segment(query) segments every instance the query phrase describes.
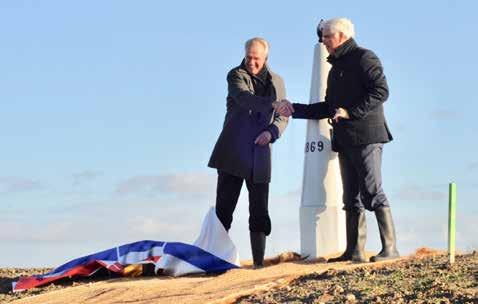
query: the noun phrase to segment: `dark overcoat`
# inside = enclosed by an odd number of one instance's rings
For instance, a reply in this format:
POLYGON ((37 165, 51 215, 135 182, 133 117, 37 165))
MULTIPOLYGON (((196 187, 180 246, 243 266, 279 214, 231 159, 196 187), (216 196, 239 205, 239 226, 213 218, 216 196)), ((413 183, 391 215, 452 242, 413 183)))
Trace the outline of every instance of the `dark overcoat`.
POLYGON ((344 43, 338 47, 334 54, 329 56, 328 60, 332 66, 328 75, 325 101, 309 105, 301 104, 293 104, 295 112, 293 114, 293 118, 320 119, 333 117, 335 110, 340 107, 348 111, 350 119, 342 119, 333 124, 333 141, 332 146, 336 152, 343 148, 374 143, 386 143, 393 139, 387 124, 384 113, 383 104, 389 96, 389 90, 380 60, 372 51, 358 46, 352 37, 344 43))
POLYGON ((255 94, 252 75, 248 73, 243 62, 240 66, 233 68, 227 75, 228 90, 227 101, 227 109, 222 131, 216 143, 209 161, 208 166, 245 179, 252 178, 255 183, 269 183, 271 178, 271 144, 262 146, 253 143, 260 133, 266 130, 270 131, 272 138, 271 143, 275 141, 284 131, 287 125, 288 119, 275 113, 272 107, 272 103, 278 100, 284 99, 286 95, 284 82, 281 77, 273 72, 266 66, 269 80, 272 84, 271 96, 259 96, 255 94))

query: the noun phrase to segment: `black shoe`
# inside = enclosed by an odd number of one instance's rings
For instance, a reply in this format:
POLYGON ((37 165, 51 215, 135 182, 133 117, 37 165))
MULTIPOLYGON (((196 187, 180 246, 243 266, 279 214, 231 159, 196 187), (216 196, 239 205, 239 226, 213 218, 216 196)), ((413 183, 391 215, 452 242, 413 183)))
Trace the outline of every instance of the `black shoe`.
POLYGON ((392 217, 390 207, 383 207, 375 210, 375 214, 376 216, 379 229, 382 246, 382 250, 376 255, 371 257, 370 262, 377 262, 392 259, 399 258, 400 256, 396 248, 396 239, 395 230, 392 217))

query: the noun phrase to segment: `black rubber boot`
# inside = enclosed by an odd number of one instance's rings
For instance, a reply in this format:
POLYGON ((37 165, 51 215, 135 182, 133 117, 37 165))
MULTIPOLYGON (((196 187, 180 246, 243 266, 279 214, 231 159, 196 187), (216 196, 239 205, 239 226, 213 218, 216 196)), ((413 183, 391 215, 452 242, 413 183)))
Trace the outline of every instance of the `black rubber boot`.
POLYGON ((250 237, 252 254, 253 258, 253 268, 256 269, 264 267, 264 257, 266 241, 266 236, 264 232, 250 232, 250 237))
POLYGON ((354 232, 356 231, 355 222, 357 222, 354 218, 354 217, 356 213, 348 211, 346 211, 346 249, 343 254, 338 257, 329 259, 328 260, 327 262, 330 263, 346 261, 350 260, 352 251, 355 246, 356 240, 354 236, 354 232))
POLYGON ((365 213, 363 212, 358 213, 351 211, 346 211, 346 238, 347 244, 345 252, 341 256, 334 258, 328 260, 329 263, 337 262, 346 261, 352 260, 358 262, 364 262, 366 261, 364 253, 364 250, 366 238, 366 228, 365 213))
POLYGON ((359 263, 368 262, 365 255, 365 248, 367 232, 367 226, 366 221, 365 212, 361 212, 357 214, 357 219, 356 240, 356 244, 351 254, 351 261, 359 263))
POLYGON ((375 210, 375 214, 376 216, 379 229, 382 246, 382 250, 375 256, 372 256, 370 260, 371 262, 375 262, 398 258, 399 254, 396 248, 396 239, 395 230, 392 217, 390 207, 383 207, 375 210))

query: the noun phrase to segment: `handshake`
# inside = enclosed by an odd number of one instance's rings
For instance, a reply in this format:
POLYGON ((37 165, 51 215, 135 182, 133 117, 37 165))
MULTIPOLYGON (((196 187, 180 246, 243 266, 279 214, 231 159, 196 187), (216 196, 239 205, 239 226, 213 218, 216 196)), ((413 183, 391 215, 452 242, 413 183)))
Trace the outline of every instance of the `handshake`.
POLYGON ((276 101, 272 103, 272 106, 273 108, 276 112, 277 113, 282 116, 289 117, 294 113, 294 109, 292 104, 290 101, 286 99, 282 99, 281 101, 276 101))
MULTIPOLYGON (((277 113, 282 116, 289 117, 294 113, 294 109, 293 105, 290 101, 286 99, 281 99, 283 100, 272 102, 272 106, 276 113, 277 113)), ((337 108, 336 108, 331 118, 333 122, 338 123, 340 119, 341 120, 346 120, 351 119, 350 115, 347 109, 339 107, 337 108)))

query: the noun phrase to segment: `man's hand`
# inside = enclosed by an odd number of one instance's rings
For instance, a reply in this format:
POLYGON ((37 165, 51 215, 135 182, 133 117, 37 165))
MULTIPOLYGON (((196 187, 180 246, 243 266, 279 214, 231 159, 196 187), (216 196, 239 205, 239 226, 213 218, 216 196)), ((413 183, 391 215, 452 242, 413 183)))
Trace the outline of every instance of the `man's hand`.
POLYGON ((350 117, 346 109, 342 108, 337 108, 335 114, 333 118, 333 119, 336 124, 339 120, 340 119, 350 119, 350 117))
POLYGON ((272 138, 272 136, 270 132, 266 130, 267 131, 263 131, 256 139, 254 143, 260 145, 265 145, 269 144, 272 138))
POLYGON ((273 103, 275 104, 274 108, 279 115, 287 117, 290 117, 294 111, 293 106, 287 99, 284 99, 279 102, 273 103))

